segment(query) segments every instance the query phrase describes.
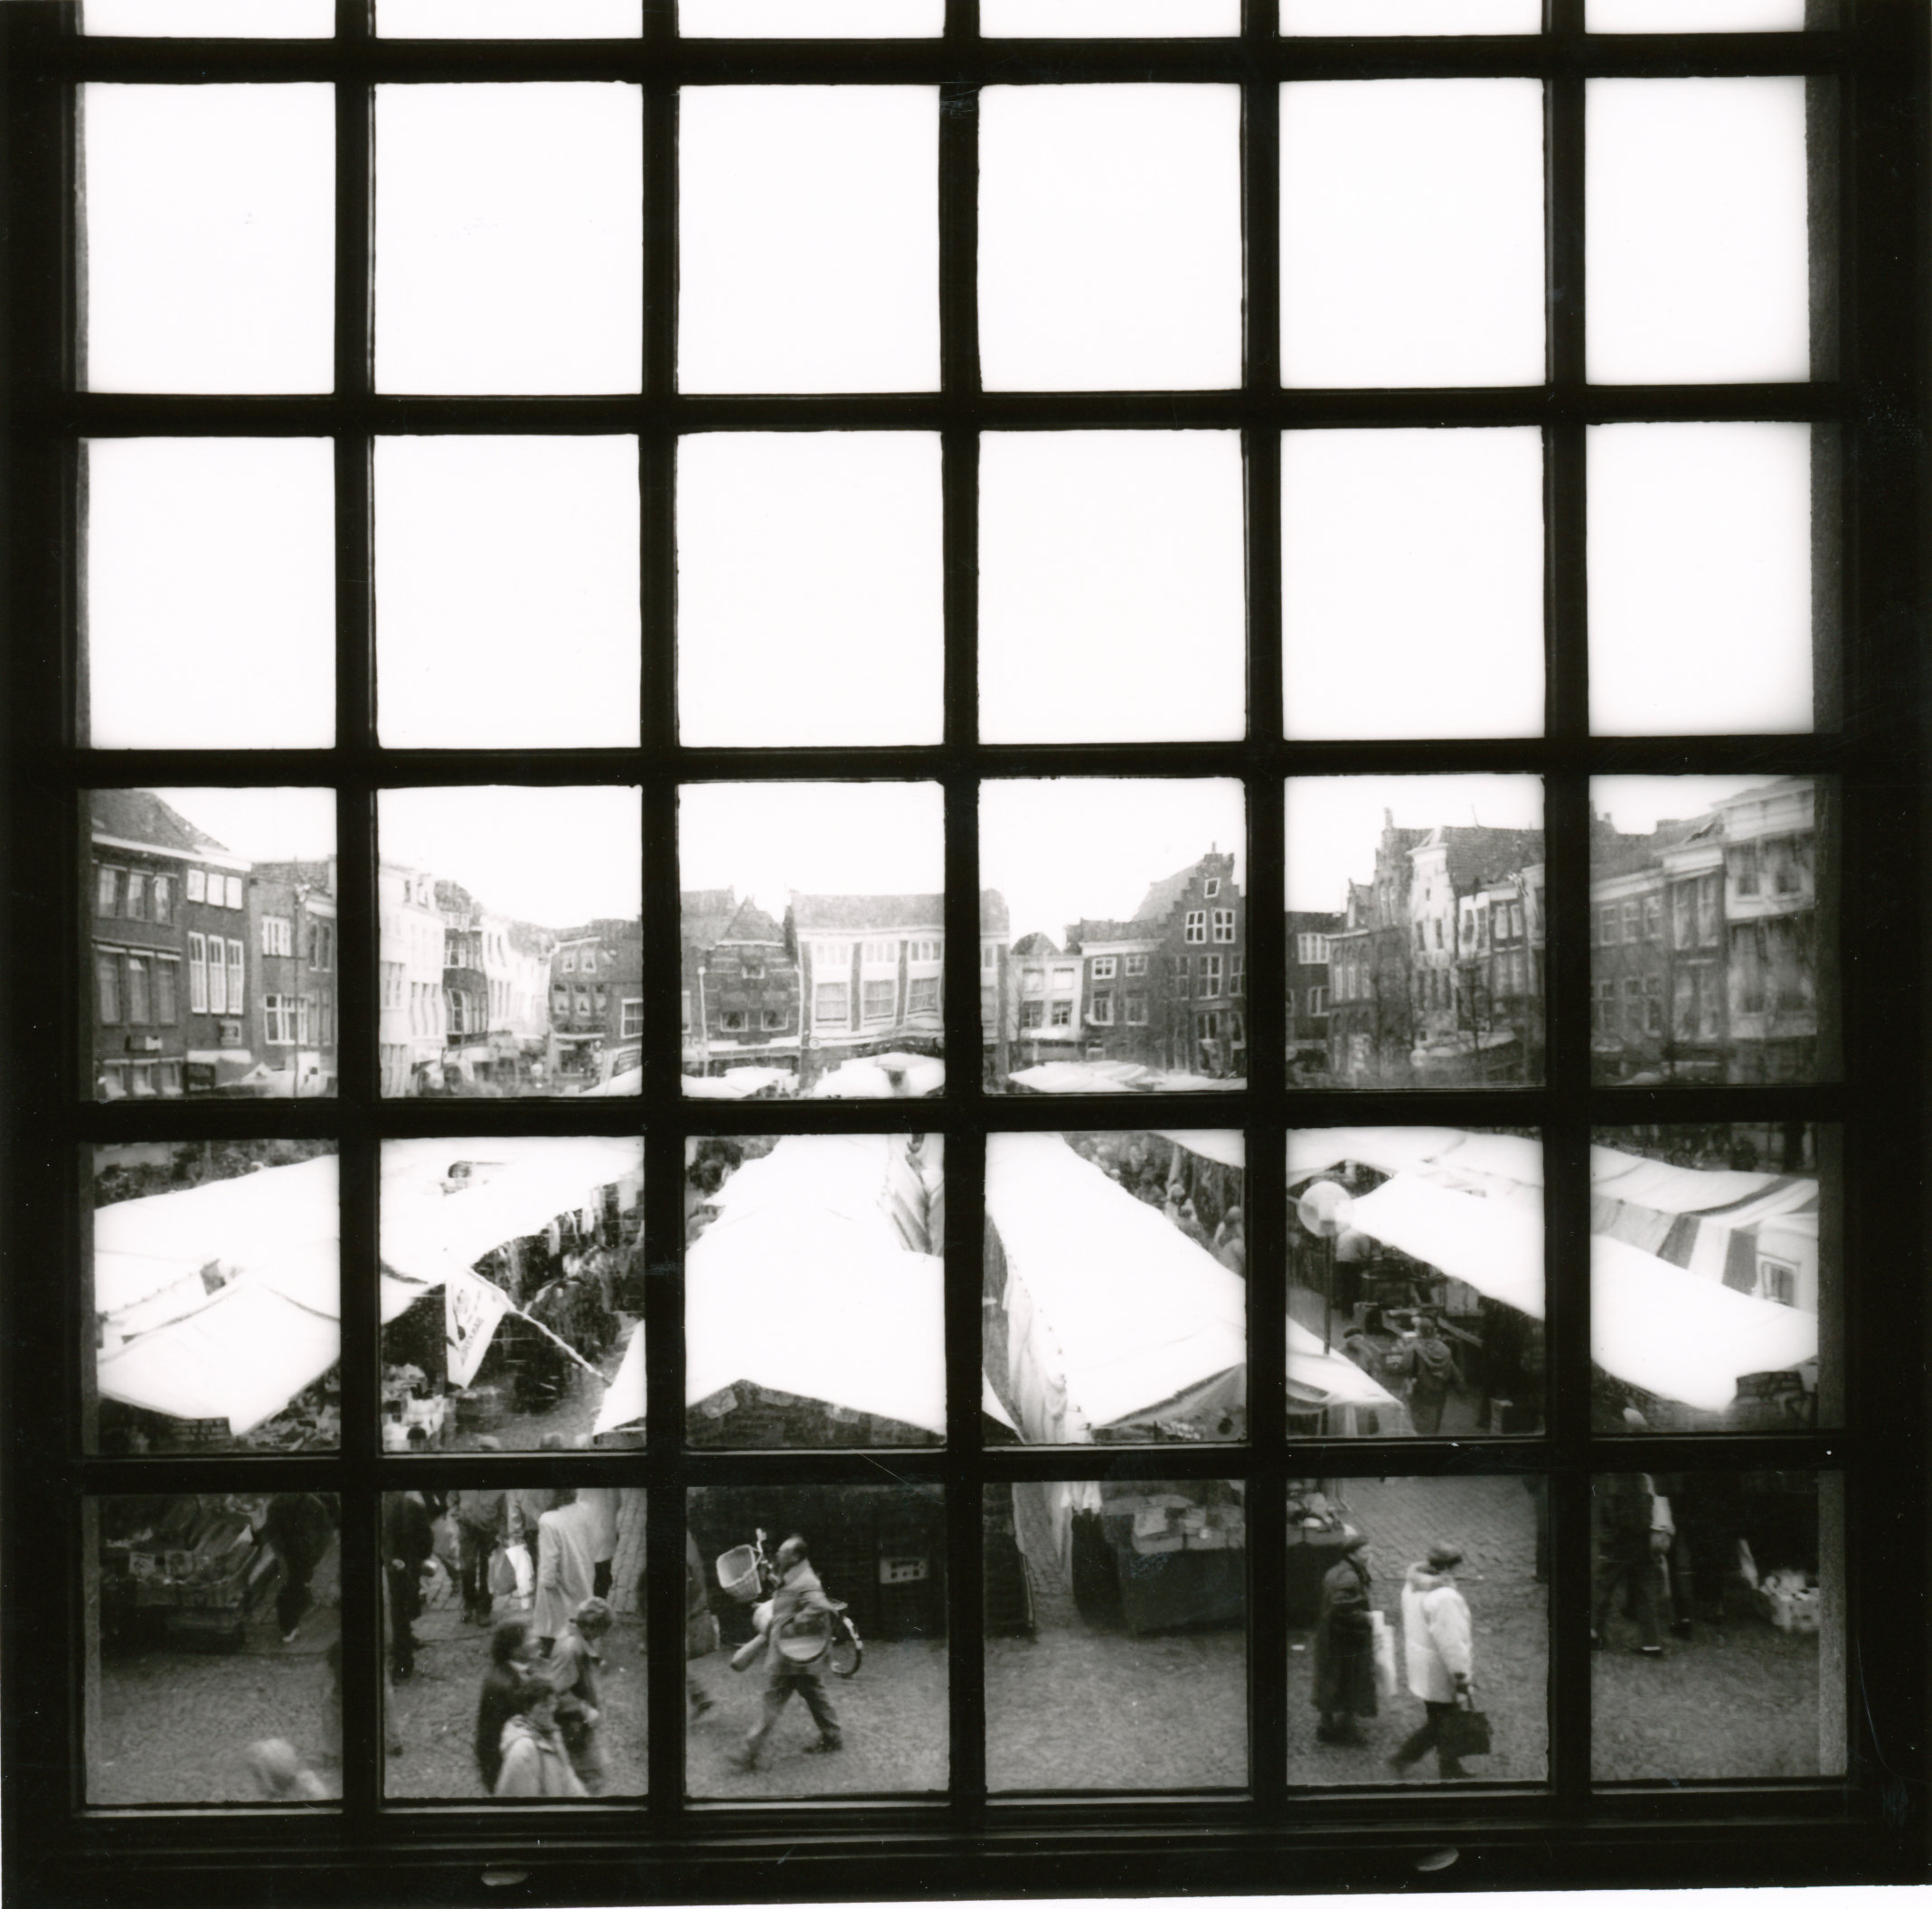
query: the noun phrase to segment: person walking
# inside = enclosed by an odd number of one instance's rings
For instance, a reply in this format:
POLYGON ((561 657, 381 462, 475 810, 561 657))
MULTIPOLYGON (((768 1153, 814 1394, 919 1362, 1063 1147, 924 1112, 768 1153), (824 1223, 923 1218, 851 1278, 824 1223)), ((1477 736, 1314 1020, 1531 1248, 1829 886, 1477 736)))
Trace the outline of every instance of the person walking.
POLYGON ((1415 1433, 1427 1436, 1438 1433, 1447 1400, 1461 1378, 1452 1349, 1443 1339, 1437 1321, 1424 1314, 1418 1321, 1417 1337, 1406 1349, 1402 1364, 1410 1379, 1407 1400, 1415 1433))
POLYGON ((1322 1578, 1318 1620, 1314 1637, 1314 1688, 1312 1700, 1321 1717, 1315 1735, 1322 1744, 1361 1745, 1365 1741, 1355 1719, 1378 1715, 1373 1628, 1369 1593, 1368 1537, 1353 1532, 1343 1540, 1339 1559, 1322 1578))
POLYGON ((1592 1585, 1591 1648, 1602 1649, 1607 1640, 1609 1618, 1620 1589, 1638 1631, 1637 1654, 1662 1657, 1660 1607, 1664 1594, 1663 1563, 1673 1539, 1667 1502, 1657 1496, 1651 1478, 1644 1474, 1607 1474, 1591 1481, 1597 1547, 1592 1585))
POLYGON ((257 1543, 267 1542, 280 1564, 280 1582, 276 1599, 278 1626, 284 1643, 294 1642, 301 1619, 313 1603, 310 1584, 335 1536, 335 1522, 330 1500, 316 1493, 279 1493, 269 1499, 257 1543))
POLYGON ((819 1741, 806 1747, 810 1752, 832 1753, 843 1749, 842 1727, 819 1668, 831 1637, 831 1620, 839 1608, 828 1598, 810 1564, 806 1538, 795 1533, 782 1543, 775 1558, 779 1580, 762 1624, 763 1652, 741 1652, 733 1660, 734 1669, 747 1668, 762 1654, 769 1666, 761 1700, 761 1714, 734 1763, 744 1772, 755 1771, 759 1754, 787 1702, 795 1694, 802 1697, 820 1732, 819 1741))
POLYGON ((685 1554, 686 1677, 687 1699, 693 1722, 704 1716, 715 1706, 712 1698, 687 1666, 693 1656, 707 1655, 717 1648, 718 1628, 711 1612, 709 1580, 694 1536, 687 1528, 685 1554))
POLYGON ((1457 1780, 1469 1774, 1443 1736, 1447 1718, 1471 1688, 1473 1678, 1473 1642, 1470 1613, 1453 1575, 1463 1556, 1455 1546, 1437 1544, 1430 1547, 1426 1563, 1410 1565, 1406 1574, 1401 1603, 1407 1674, 1411 1693, 1424 1703, 1426 1720, 1388 1759, 1392 1768, 1401 1773, 1434 1747, 1441 1779, 1457 1780))
POLYGON ((602 1788, 606 1766, 596 1731, 604 1707, 597 1673, 602 1660, 597 1642, 610 1631, 614 1620, 610 1606, 602 1597, 592 1595, 579 1605, 536 1671, 558 1695, 557 1720, 573 1768, 588 1791, 594 1794, 602 1788))
POLYGON ((490 1558, 507 1536, 505 1491, 466 1490, 455 1494, 452 1510, 458 1544, 458 1578, 463 1600, 463 1622, 485 1626, 491 1620, 494 1601, 488 1580, 490 1558))
POLYGON ((1229 1208, 1214 1236, 1214 1255, 1229 1269, 1244 1277, 1246 1269, 1246 1244, 1242 1209, 1237 1205, 1229 1208))
POLYGON ((490 1664, 480 1687, 475 1734, 475 1755, 485 1792, 495 1794, 503 1760, 503 1740, 506 1725, 523 1709, 525 1688, 532 1680, 531 1667, 538 1654, 527 1621, 514 1618, 496 1624, 489 1642, 490 1664))
MULTIPOLYGON (((580 1488, 576 1497, 589 1509, 592 1532, 593 1595, 608 1601, 612 1585, 614 1559, 618 1541, 619 1489, 616 1487, 580 1488)), ((589 1442, 588 1434, 578 1442, 587 1447, 589 1442)))
POLYGON ((532 1628, 546 1654, 553 1640, 563 1632, 574 1610, 594 1594, 597 1519, 594 1507, 580 1500, 575 1492, 566 1489, 558 1492, 560 1502, 538 1519, 535 1597, 532 1628))

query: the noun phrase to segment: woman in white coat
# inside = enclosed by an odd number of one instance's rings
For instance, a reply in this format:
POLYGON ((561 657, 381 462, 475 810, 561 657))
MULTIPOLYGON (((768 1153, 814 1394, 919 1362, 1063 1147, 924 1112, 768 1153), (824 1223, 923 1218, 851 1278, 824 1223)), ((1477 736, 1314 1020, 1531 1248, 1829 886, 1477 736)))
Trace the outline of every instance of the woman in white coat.
POLYGON ((1396 1770, 1403 1771, 1434 1747, 1441 1778, 1456 1779, 1469 1774, 1442 1736, 1446 1719, 1469 1689, 1474 1670, 1471 1615, 1453 1575, 1463 1556, 1454 1546, 1432 1546, 1426 1564, 1410 1565, 1406 1574, 1401 1601, 1407 1671, 1410 1691, 1425 1704, 1426 1720, 1388 1760, 1396 1770))

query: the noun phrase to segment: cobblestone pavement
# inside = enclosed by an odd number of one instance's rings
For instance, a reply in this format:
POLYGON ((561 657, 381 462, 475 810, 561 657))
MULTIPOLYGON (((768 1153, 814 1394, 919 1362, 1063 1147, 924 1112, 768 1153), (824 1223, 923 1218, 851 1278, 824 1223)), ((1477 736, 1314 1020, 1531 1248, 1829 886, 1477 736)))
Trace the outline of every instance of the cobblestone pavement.
POLYGON ((1408 1478, 1338 1480, 1333 1488, 1348 1508, 1352 1522, 1370 1536, 1376 1574, 1399 1583, 1406 1566, 1424 1560, 1432 1544, 1449 1541, 1463 1551, 1465 1561, 1458 1574, 1466 1588, 1479 1583, 1533 1581, 1535 1540, 1534 1501, 1516 1477, 1408 1478))

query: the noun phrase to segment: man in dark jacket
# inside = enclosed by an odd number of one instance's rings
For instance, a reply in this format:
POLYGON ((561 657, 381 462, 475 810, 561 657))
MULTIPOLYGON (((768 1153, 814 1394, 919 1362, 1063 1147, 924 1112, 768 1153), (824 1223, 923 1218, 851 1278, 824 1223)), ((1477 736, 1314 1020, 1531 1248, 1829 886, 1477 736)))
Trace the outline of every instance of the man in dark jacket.
POLYGON ((259 1540, 266 1539, 280 1564, 280 1583, 276 1600, 278 1623, 284 1643, 293 1642, 301 1619, 313 1603, 310 1583, 333 1538, 335 1528, 332 1503, 319 1494, 282 1492, 269 1500, 259 1540))
POLYGON ((760 1751, 787 1702, 795 1693, 803 1698, 820 1731, 819 1742, 806 1746, 809 1752, 835 1752, 843 1748, 840 1722, 821 1675, 824 1650, 829 1643, 831 1619, 839 1607, 827 1598, 808 1560, 806 1539, 795 1533, 781 1545, 776 1557, 779 1581, 762 1628, 766 1650, 747 1657, 747 1665, 760 1653, 769 1662, 759 1721, 749 1734, 736 1763, 744 1771, 755 1770, 760 1751))
POLYGON ((391 1668, 395 1681, 406 1680, 412 1675, 417 1641, 411 1625, 423 1608, 421 1575, 434 1551, 435 1540, 431 1517, 419 1494, 411 1491, 385 1494, 384 1509, 385 1566, 390 1597, 391 1668))
POLYGON ((1597 1538, 1592 1610, 1592 1647, 1600 1649, 1607 1640, 1612 1607, 1621 1589, 1638 1630, 1637 1653, 1652 1657, 1662 1656, 1660 1607, 1664 1590, 1663 1563, 1673 1541, 1666 1514, 1662 1516, 1651 1477, 1642 1474, 1608 1474, 1597 1477, 1591 1485, 1597 1538))
POLYGON ((1344 1540, 1341 1556, 1323 1578, 1318 1621, 1314 1640, 1314 1704, 1322 1717, 1315 1735, 1321 1743, 1361 1745, 1364 1741, 1355 1719, 1377 1715, 1378 1707, 1366 1535, 1354 1532, 1344 1540))

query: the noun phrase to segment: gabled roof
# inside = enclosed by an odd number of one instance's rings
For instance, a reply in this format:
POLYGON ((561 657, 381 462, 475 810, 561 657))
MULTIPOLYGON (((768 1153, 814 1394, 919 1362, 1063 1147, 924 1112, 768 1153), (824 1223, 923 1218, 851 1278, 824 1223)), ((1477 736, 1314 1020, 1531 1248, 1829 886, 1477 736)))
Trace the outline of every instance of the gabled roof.
POLYGON ((96 789, 89 795, 93 833, 185 852, 205 851, 225 855, 233 851, 193 825, 152 791, 141 789, 96 789))
POLYGON ((1041 932, 1032 932, 1020 937, 1013 945, 1013 954, 1023 956, 1049 956, 1060 954, 1061 951, 1050 936, 1041 932))
POLYGON ((760 908, 752 898, 747 898, 735 913, 728 926, 714 945, 783 945, 783 930, 768 913, 760 908))
POLYGON ((836 930, 852 932, 941 926, 944 919, 944 896, 938 893, 873 895, 814 895, 793 892, 790 900, 794 922, 800 931, 836 930))
POLYGON ((680 895, 681 938, 684 944, 701 953, 708 951, 721 936, 738 910, 739 903, 733 888, 717 889, 683 890, 680 895))
POLYGON ((291 861, 255 862, 251 872, 256 880, 293 885, 299 884, 325 889, 333 896, 334 864, 326 860, 314 861, 295 860, 291 861))
POLYGON ((1705 829, 1713 819, 1706 814, 1689 820, 1672 819, 1662 822, 1648 834, 1616 835, 1591 842, 1590 874, 1592 880, 1601 880, 1630 873, 1649 866, 1658 865, 1663 852, 1680 846, 1705 829))
POLYGON ((1163 922, 1181 900, 1194 879, 1210 862, 1225 867, 1231 884, 1232 856, 1211 852, 1193 862, 1151 885, 1132 919, 1142 922, 1163 922))
POLYGON ((1459 892, 1482 887, 1544 858, 1543 831, 1470 826, 1465 827, 1443 826, 1428 832, 1418 847, 1443 846, 1447 851, 1446 862, 1452 888, 1459 892))

